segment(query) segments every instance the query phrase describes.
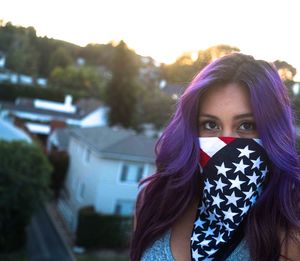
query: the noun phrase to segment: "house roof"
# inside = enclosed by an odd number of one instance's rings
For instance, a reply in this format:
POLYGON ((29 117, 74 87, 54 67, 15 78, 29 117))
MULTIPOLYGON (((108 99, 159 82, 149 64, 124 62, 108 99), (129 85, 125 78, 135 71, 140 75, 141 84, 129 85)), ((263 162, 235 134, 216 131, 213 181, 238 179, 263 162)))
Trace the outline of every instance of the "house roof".
POLYGON ((96 110, 97 108, 105 106, 104 105, 104 103, 97 99, 93 98, 84 98, 86 99, 81 99, 76 103, 76 107, 77 105, 79 115, 86 115, 96 110))
POLYGON ((55 136, 56 134, 57 142, 57 143, 59 143, 54 145, 59 146, 59 148, 66 151, 68 148, 70 138, 70 134, 72 130, 72 129, 70 126, 69 128, 65 127, 66 128, 57 128, 54 130, 55 136))
POLYGON ((48 116, 52 116, 61 119, 66 119, 64 118, 73 119, 80 119, 84 117, 75 113, 69 113, 58 111, 44 109, 36 108, 34 107, 33 100, 30 100, 26 99, 26 102, 18 103, 17 104, 12 102, 1 102, 1 108, 4 109, 12 111, 16 111, 30 113, 48 116))
POLYGON ((32 141, 30 137, 22 130, 16 127, 10 123, 4 120, 0 119, 0 139, 2 140, 11 141, 18 140, 25 141, 29 143, 33 142, 32 141))
POLYGON ((81 100, 76 104, 77 108, 76 112, 75 113, 71 113, 46 109, 38 108, 34 106, 34 99, 23 98, 19 98, 14 102, 6 102, 4 101, 0 102, 1 103, 1 107, 2 109, 6 109, 11 111, 15 111, 31 113, 42 115, 55 117, 59 119, 70 119, 79 120, 83 118, 93 111, 95 110, 103 104, 99 101, 95 99, 85 99, 81 100))
POLYGON ((119 159, 135 160, 140 161, 147 161, 154 162, 155 156, 154 150, 156 141, 156 139, 139 134, 136 134, 134 131, 121 128, 113 128, 105 126, 100 127, 84 128, 77 128, 72 130, 71 135, 84 142, 90 147, 99 153, 104 157, 119 159))
POLYGON ((187 86, 172 84, 167 84, 161 88, 161 91, 169 95, 169 96, 173 96, 171 95, 175 94, 179 96, 181 96, 183 93, 186 87, 187 86))

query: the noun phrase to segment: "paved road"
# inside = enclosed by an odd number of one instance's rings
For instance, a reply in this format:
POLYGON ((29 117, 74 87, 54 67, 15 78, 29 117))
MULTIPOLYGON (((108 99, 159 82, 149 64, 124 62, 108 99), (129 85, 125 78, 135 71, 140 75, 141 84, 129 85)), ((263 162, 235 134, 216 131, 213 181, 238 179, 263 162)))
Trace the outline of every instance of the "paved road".
POLYGON ((29 261, 74 261, 70 256, 67 250, 48 215, 45 209, 41 208, 33 217, 30 225, 27 231, 27 247, 28 257, 29 261))

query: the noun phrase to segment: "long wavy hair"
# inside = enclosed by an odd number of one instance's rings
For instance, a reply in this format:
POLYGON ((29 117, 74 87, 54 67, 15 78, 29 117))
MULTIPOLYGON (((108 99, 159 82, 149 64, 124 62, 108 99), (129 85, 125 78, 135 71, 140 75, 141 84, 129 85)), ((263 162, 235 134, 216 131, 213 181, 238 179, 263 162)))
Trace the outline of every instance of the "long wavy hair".
POLYGON ((268 184, 260 197, 250 211, 246 223, 245 233, 251 257, 254 261, 277 260, 280 255, 282 232, 286 240, 294 229, 300 229, 299 216, 300 185, 299 162, 296 150, 296 138, 294 117, 287 91, 279 76, 275 67, 266 61, 255 59, 251 56, 239 53, 234 53, 218 59, 207 66, 195 77, 177 102, 176 109, 164 131, 158 140, 155 147, 156 159, 156 173, 146 178, 140 183, 141 188, 136 205, 136 225, 132 235, 130 257, 132 261, 139 261, 145 249, 171 227, 185 211, 200 188, 198 166, 199 154, 198 131, 197 123, 199 104, 203 92, 212 86, 234 83, 245 86, 249 89, 252 110, 260 138, 272 163, 272 167, 268 184))

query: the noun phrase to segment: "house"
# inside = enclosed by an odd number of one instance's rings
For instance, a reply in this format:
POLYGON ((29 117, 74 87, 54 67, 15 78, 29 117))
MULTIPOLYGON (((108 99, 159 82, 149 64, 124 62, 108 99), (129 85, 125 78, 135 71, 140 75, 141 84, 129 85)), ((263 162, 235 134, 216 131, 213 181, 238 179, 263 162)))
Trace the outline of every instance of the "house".
POLYGON ((65 184, 65 189, 58 203, 58 208, 66 221, 71 231, 75 232, 77 225, 77 217, 79 209, 86 206, 93 206, 97 212, 104 214, 132 215, 138 191, 138 182, 143 178, 155 172, 155 157, 154 150, 156 139, 138 134, 130 130, 126 130, 121 128, 110 128, 106 126, 101 127, 83 128, 75 128, 70 131, 68 150, 70 162, 65 184))
POLYGON ((25 125, 29 132, 35 135, 48 136, 52 130, 52 122, 61 122, 68 126, 78 126, 82 127, 101 126, 107 124, 107 113, 108 109, 102 102, 95 99, 86 99, 80 100, 74 105, 72 101, 72 96, 67 95, 63 103, 59 102, 39 99, 18 98, 15 102, 1 102, 0 116, 3 118, 13 118, 13 120, 18 119, 24 122, 25 125))
POLYGON ((22 130, 16 127, 9 122, 2 119, 0 119, 0 140, 11 141, 24 141, 30 143, 32 142, 31 138, 22 130))
POLYGON ((6 59, 6 55, 2 52, 0 50, 0 69, 6 68, 5 67, 6 59))
POLYGON ((37 85, 41 87, 46 87, 47 85, 47 79, 39 77, 35 79, 35 83, 32 76, 23 74, 19 74, 6 68, 5 69, 6 61, 6 55, 4 52, 0 51, 0 82, 4 82, 13 84, 30 85, 36 84, 37 85))
POLYGON ((61 128, 55 128, 48 137, 47 142, 47 152, 49 153, 52 151, 63 151, 67 152, 68 150, 69 143, 70 137, 70 133, 72 130, 72 128, 68 128, 65 127, 61 128))
POLYGON ((1 56, 0 56, 0 82, 4 82, 12 84, 29 85, 33 85, 35 84, 43 88, 45 88, 47 85, 47 79, 43 78, 36 78, 35 81, 35 83, 33 77, 29 75, 19 74, 10 70, 4 68, 5 64, 5 59, 1 59, 1 56), (2 66, 3 64, 3 67, 1 67, 2 66))
POLYGON ((176 100, 184 93, 185 87, 185 86, 173 84, 166 83, 168 82, 164 80, 161 80, 159 84, 159 87, 162 92, 169 96, 174 100, 176 100))
POLYGON ((152 58, 148 56, 140 56, 140 66, 138 75, 139 79, 140 80, 149 88, 155 88, 158 84, 160 77, 160 70, 159 68, 160 64, 159 64, 152 58))

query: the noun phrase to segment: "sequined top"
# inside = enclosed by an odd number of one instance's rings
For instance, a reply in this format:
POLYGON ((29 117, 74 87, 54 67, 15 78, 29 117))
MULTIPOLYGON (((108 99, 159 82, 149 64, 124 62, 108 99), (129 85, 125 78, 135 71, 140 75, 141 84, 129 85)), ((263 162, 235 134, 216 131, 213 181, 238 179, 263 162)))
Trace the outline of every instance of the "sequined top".
MULTIPOLYGON (((172 254, 170 244, 171 230, 168 230, 161 238, 157 240, 149 247, 145 250, 142 256, 141 261, 175 261, 175 260, 172 254)), ((227 261, 250 261, 249 253, 245 241, 241 241, 241 242, 226 260, 227 261)))

